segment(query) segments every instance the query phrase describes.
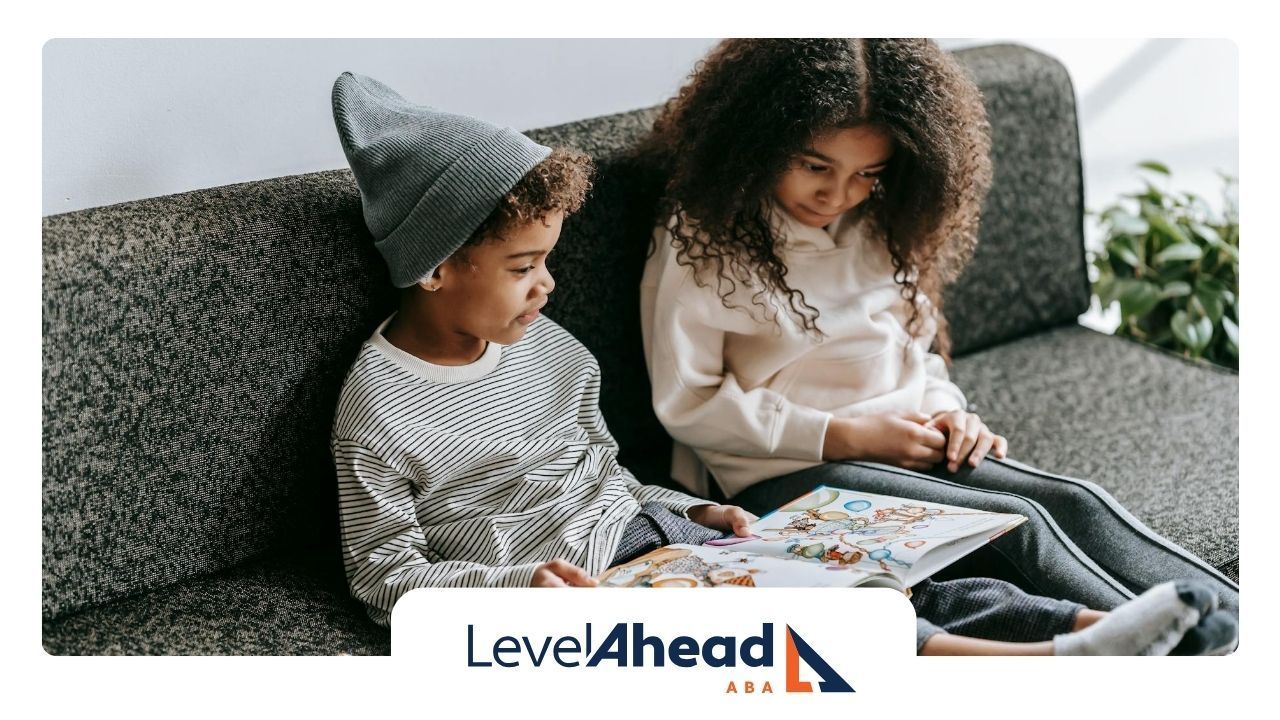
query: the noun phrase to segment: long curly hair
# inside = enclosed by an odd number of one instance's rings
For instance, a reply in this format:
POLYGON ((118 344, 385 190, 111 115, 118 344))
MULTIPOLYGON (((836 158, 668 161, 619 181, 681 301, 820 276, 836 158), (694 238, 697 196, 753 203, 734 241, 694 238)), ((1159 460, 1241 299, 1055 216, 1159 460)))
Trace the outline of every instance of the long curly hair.
POLYGON ((651 133, 641 143, 637 152, 661 171, 665 181, 658 222, 674 218, 671 232, 678 262, 695 268, 700 285, 702 272, 715 278, 716 290, 725 306, 739 284, 752 290, 752 303, 769 309, 767 301, 780 297, 787 312, 808 331, 820 333, 819 312, 805 301, 803 292, 787 284, 787 268, 777 251, 778 228, 771 226, 765 203, 791 162, 817 135, 832 130, 875 124, 889 133, 896 149, 880 178, 881 187, 855 209, 868 231, 884 242, 911 313, 907 331, 918 337, 924 324, 917 297, 922 293, 932 302, 937 331, 934 349, 950 361, 950 337, 941 310, 941 289, 959 275, 976 245, 980 208, 991 181, 990 130, 979 90, 958 62, 931 41, 918 39, 734 39, 723 41, 697 64, 687 83, 663 107, 651 133))

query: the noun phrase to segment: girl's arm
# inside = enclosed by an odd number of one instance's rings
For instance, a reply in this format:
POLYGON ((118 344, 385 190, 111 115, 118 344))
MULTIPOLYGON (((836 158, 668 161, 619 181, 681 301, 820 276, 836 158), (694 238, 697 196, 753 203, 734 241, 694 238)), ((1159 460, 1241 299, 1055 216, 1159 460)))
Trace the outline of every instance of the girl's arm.
MULTIPOLYGON (((923 359, 926 378, 926 388, 919 411, 931 416, 944 411, 965 410, 968 404, 964 394, 950 379, 946 363, 940 355, 930 352, 936 333, 937 324, 933 316, 933 306, 926 296, 921 294, 916 297, 923 323, 919 335, 913 338, 913 343, 923 359)), ((908 327, 909 317, 909 304, 904 300, 895 307, 895 315, 903 328, 908 327)))
MULTIPOLYGON (((928 352, 925 345, 924 356, 926 379, 926 388, 921 408, 922 412, 931 416, 943 411, 960 410, 967 408, 967 401, 963 392, 949 378, 949 374, 944 360, 940 355, 928 352)), ((932 343, 932 333, 928 341, 932 343)))
POLYGON ((735 376, 724 368, 723 346, 726 329, 721 325, 722 306, 708 289, 677 280, 646 289, 642 307, 653 309, 643 320, 646 337, 646 358, 651 380, 655 413, 673 438, 689 446, 753 457, 784 457, 822 461, 823 440, 831 414, 795 403, 780 394, 763 388, 743 390, 735 376))

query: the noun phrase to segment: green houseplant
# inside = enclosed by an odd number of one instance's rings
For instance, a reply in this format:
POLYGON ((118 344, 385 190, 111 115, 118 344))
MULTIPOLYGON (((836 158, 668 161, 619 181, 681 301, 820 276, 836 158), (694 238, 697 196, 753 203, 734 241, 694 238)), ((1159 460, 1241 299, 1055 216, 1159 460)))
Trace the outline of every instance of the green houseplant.
MULTIPOLYGON (((1217 215, 1203 199, 1193 194, 1167 192, 1147 179, 1145 191, 1121 196, 1121 200, 1094 215, 1104 236, 1101 251, 1091 254, 1090 261, 1097 272, 1093 288, 1103 308, 1119 302, 1121 319, 1117 333, 1191 357, 1238 369, 1239 326, 1238 301, 1239 236, 1235 178, 1224 176, 1224 211, 1217 215)), ((1162 164, 1149 161, 1139 164, 1140 169, 1168 178, 1170 171, 1162 164)))

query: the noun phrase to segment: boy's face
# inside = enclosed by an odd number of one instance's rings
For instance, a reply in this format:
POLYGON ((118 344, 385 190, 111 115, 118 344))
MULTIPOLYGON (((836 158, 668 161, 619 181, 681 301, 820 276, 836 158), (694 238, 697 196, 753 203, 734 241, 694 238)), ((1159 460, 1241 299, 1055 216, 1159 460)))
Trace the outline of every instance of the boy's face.
POLYGON ((793 159, 790 168, 782 175, 774 189, 775 200, 797 221, 810 227, 824 227, 835 221, 841 214, 863 202, 870 194, 877 177, 884 169, 892 155, 894 147, 892 138, 883 130, 874 126, 866 125, 822 133, 814 138, 808 147, 793 159))
POLYGON ((555 212, 542 221, 537 221, 505 231, 501 239, 490 239, 467 248, 464 258, 447 260, 428 283, 439 283, 434 295, 449 306, 452 330, 459 334, 508 346, 523 337, 529 325, 536 320, 555 284, 544 262, 558 241, 564 216, 562 212, 555 212))

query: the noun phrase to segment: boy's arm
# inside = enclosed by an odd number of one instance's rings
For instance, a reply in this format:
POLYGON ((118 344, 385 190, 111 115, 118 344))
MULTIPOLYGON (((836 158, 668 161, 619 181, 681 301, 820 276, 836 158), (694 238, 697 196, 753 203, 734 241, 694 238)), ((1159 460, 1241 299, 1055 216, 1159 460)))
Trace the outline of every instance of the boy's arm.
POLYGON ((694 507, 704 505, 717 505, 711 501, 694 497, 678 491, 654 485, 641 484, 628 469, 623 468, 627 488, 639 503, 655 502, 669 509, 675 513, 689 518, 688 511, 694 507))
POLYGON ((376 620, 388 625, 392 608, 400 596, 412 589, 422 587, 528 587, 539 562, 499 567, 464 561, 441 561, 437 553, 428 548, 417 517, 411 481, 358 443, 334 438, 331 447, 338 478, 342 547, 348 580, 353 595, 372 609, 376 620))
MULTIPOLYGON (((587 432, 589 441, 593 444, 605 445, 616 462, 619 446, 609 431, 599 405, 600 376, 598 368, 590 375, 582 396, 579 412, 579 420, 587 432)), ((639 482, 631 471, 619 465, 618 468, 623 476, 628 490, 636 500, 642 504, 646 502, 655 502, 678 514, 688 517, 687 509, 700 505, 715 503, 674 490, 653 485, 646 485, 639 482)))

